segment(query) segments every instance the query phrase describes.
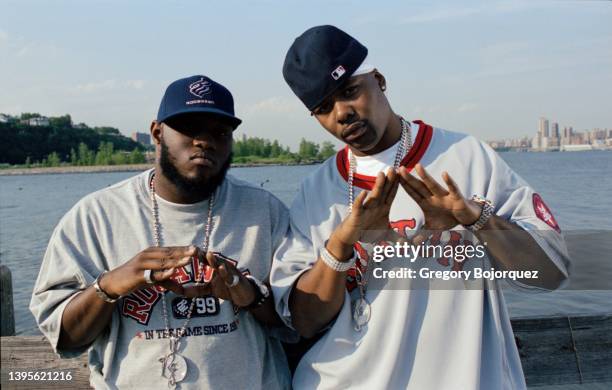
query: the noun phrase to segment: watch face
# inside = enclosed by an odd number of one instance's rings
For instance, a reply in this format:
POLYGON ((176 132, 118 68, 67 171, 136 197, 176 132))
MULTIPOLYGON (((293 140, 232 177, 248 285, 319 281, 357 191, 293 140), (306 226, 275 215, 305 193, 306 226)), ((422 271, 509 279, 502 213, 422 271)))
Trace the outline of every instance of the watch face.
POLYGON ((265 298, 268 298, 270 294, 268 287, 264 284, 262 284, 264 283, 260 284, 260 290, 262 294, 265 298))

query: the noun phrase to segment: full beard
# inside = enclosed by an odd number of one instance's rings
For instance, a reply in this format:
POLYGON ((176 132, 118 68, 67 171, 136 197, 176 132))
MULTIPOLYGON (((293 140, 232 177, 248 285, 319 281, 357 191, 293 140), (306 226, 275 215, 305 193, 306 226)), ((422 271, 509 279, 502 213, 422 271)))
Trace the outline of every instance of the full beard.
POLYGON ((231 164, 232 156, 231 154, 223 164, 220 171, 214 176, 209 178, 203 177, 189 178, 179 173, 176 167, 171 160, 167 146, 162 139, 161 146, 161 151, 159 163, 161 171, 165 178, 169 180, 174 185, 180 193, 192 195, 199 194, 198 198, 205 199, 209 197, 222 183, 231 164))

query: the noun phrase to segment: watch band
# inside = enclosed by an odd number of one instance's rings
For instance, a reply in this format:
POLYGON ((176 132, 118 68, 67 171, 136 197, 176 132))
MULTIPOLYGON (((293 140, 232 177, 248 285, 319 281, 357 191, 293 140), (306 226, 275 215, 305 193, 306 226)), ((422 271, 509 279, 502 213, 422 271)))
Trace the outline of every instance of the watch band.
POLYGON ((99 284, 99 282, 101 279, 103 275, 107 273, 107 271, 103 271, 96 279, 93 284, 97 296, 106 302, 111 303, 113 303, 117 301, 120 297, 114 298, 114 299, 109 296, 106 292, 102 290, 99 284))
POLYGON ((480 204, 482 208, 480 216, 473 224, 469 225, 464 225, 465 228, 473 232, 480 230, 494 213, 493 205, 491 201, 477 195, 473 195, 470 200, 480 204))
POLYGON ((353 248, 353 253, 352 257, 348 260, 343 262, 335 258, 329 251, 326 247, 328 241, 326 241, 324 246, 320 254, 322 260, 327 266, 335 271, 340 272, 344 272, 348 271, 352 267, 353 267, 355 263, 357 258, 357 253, 353 248))
POLYGON ((251 275, 244 275, 247 279, 255 288, 256 295, 254 300, 250 305, 243 307, 248 310, 260 307, 263 305, 266 299, 270 297, 270 291, 266 285, 251 275))

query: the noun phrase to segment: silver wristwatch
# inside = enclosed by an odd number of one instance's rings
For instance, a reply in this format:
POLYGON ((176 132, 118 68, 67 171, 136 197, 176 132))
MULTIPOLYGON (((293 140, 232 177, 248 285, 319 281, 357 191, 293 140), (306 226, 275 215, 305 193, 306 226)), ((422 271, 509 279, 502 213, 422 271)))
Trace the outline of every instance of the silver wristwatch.
POLYGON ((267 286, 256 278, 250 275, 244 275, 250 283, 251 282, 256 289, 256 295, 254 301, 249 305, 244 308, 248 310, 260 307, 262 306, 266 299, 270 297, 270 291, 267 286))
POLYGON ((103 275, 107 273, 107 271, 103 271, 96 279, 93 284, 97 296, 106 302, 111 303, 113 303, 117 301, 120 297, 118 297, 114 299, 109 296, 106 292, 102 290, 99 284, 99 282, 103 275))
POLYGON ((477 195, 473 195, 470 200, 480 204, 482 208, 480 217, 471 225, 464 225, 465 228, 473 232, 480 230, 494 213, 493 206, 491 201, 477 195))

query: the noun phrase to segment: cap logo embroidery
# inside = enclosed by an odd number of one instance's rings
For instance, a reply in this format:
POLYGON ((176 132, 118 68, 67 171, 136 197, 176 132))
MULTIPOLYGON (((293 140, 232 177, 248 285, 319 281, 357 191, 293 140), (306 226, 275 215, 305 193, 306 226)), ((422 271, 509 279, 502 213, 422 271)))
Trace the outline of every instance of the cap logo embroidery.
POLYGON ((339 65, 335 70, 331 72, 331 75, 334 80, 338 80, 342 75, 346 73, 346 72, 345 68, 341 65, 339 65))
POLYGON ((205 95, 210 93, 211 91, 211 85, 210 81, 206 80, 203 79, 205 78, 199 78, 201 79, 189 85, 189 92, 195 96, 199 98, 201 98, 205 95))

